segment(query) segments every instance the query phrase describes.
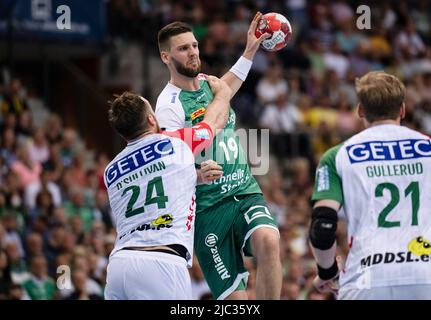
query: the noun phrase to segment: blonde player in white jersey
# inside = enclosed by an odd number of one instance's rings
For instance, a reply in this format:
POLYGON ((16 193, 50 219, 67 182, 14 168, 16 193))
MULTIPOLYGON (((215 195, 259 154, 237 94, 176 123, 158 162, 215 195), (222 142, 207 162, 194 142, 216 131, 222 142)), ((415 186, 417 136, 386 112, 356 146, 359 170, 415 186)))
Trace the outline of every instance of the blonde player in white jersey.
POLYGON ((338 292, 338 299, 431 299, 431 243, 431 213, 431 141, 429 137, 399 124, 405 115, 405 87, 396 77, 382 72, 371 72, 356 81, 356 88, 359 99, 358 114, 364 119, 367 128, 324 154, 317 169, 315 186, 312 198, 314 205, 310 230, 310 240, 314 256, 317 262, 318 274, 314 283, 318 290, 338 292), (336 241, 337 213, 342 206, 346 217, 350 250, 344 267, 338 266, 336 259, 336 241), (339 290, 335 281, 339 274, 339 290))
MULTIPOLYGON (((203 121, 192 127, 170 132, 161 132, 153 111, 148 101, 137 95, 127 92, 116 98, 111 104, 109 112, 110 122, 116 130, 129 144, 110 163, 105 170, 104 177, 111 207, 115 216, 117 236, 114 248, 110 256, 107 272, 106 299, 191 299, 191 282, 187 267, 191 266, 193 251, 195 205, 195 189, 198 179, 194 164, 194 155, 202 151, 210 145, 216 130, 225 127, 228 115, 231 90, 223 81, 213 77, 207 77, 215 98, 206 111, 203 121)), ((205 164, 199 181, 208 182, 220 177, 222 168, 214 162, 205 164)))

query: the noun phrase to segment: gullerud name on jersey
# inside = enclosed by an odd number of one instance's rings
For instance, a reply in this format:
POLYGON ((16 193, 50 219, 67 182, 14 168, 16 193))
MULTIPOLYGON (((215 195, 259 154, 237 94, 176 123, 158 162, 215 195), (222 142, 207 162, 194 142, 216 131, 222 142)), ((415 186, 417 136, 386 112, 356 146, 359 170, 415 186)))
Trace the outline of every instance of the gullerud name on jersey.
POLYGON ((408 140, 388 141, 374 141, 351 145, 346 147, 347 152, 351 163, 355 163, 371 161, 398 160, 412 159, 426 157, 431 157, 431 140, 425 139, 406 139, 408 140))
POLYGON ((108 187, 117 180, 123 176, 133 171, 165 156, 173 154, 174 150, 171 142, 169 138, 166 138, 144 146, 136 150, 110 165, 105 172, 105 177, 108 187))

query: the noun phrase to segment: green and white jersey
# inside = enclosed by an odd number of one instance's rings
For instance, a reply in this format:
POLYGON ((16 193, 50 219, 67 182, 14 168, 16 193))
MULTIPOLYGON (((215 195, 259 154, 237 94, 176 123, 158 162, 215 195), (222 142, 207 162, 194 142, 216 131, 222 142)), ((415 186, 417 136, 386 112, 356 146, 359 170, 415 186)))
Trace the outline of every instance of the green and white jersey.
POLYGON ((431 141, 429 137, 405 127, 394 125, 379 125, 368 128, 345 142, 329 150, 323 156, 316 171, 316 178, 312 200, 331 199, 340 202, 347 220, 350 251, 346 262, 346 266, 340 276, 340 285, 347 289, 362 289, 394 285, 420 284, 431 283, 431 263, 429 255, 431 251, 431 206, 431 141))
MULTIPOLYGON (((231 109, 225 129, 218 133, 213 140, 212 146, 203 152, 200 157, 196 157, 196 166, 206 159, 213 159, 223 167, 223 174, 221 178, 209 184, 198 185, 196 194, 197 198, 197 213, 201 212, 227 197, 237 195, 257 193, 261 193, 260 188, 250 171, 245 154, 240 144, 239 139, 235 131, 235 125, 236 117, 235 112, 231 109)), ((190 127, 203 119, 207 105, 213 100, 213 94, 207 82, 203 76, 199 74, 200 88, 195 91, 187 91, 179 88, 170 83, 168 83, 158 98, 156 106, 156 116, 161 127, 169 131, 184 127, 190 127)))

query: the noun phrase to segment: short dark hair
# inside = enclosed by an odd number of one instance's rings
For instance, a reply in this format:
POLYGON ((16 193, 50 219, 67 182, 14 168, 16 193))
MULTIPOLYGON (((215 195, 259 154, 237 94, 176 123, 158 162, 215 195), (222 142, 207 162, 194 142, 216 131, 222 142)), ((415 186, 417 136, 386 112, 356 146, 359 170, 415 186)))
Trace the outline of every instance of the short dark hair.
POLYGON ((127 91, 119 95, 114 95, 115 100, 107 102, 110 106, 108 113, 110 123, 121 136, 128 140, 134 139, 147 130, 148 126, 147 117, 149 114, 149 110, 144 99, 140 96, 127 91))
POLYGON ((171 37, 184 33, 191 32, 193 31, 191 26, 183 22, 176 21, 169 24, 162 28, 158 33, 158 44, 160 52, 165 50, 169 50, 169 41, 171 37))
POLYGON ((381 71, 373 71, 368 73, 356 80, 356 90, 359 100, 363 107, 365 116, 366 119, 371 122, 379 120, 392 119, 396 119, 399 115, 401 105, 404 101, 406 88, 403 83, 396 77, 381 71))

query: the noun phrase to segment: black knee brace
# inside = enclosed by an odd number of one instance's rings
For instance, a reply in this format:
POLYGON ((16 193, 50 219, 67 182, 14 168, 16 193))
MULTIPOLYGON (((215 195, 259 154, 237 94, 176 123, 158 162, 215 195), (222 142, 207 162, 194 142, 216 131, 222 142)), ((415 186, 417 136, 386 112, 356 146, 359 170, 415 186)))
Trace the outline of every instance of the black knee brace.
POLYGON ((309 236, 311 244, 316 248, 322 250, 327 250, 331 248, 335 241, 336 235, 337 224, 338 218, 336 210, 328 207, 317 207, 313 209, 312 215, 312 219, 310 227, 309 236))

